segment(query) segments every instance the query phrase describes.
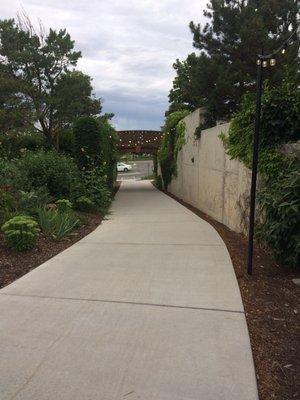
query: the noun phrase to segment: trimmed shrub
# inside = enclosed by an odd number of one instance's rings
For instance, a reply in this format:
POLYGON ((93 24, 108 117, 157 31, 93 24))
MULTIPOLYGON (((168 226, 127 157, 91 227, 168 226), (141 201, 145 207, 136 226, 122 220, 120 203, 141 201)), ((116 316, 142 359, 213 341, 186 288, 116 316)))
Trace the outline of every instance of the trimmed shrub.
POLYGON ((75 122, 73 130, 74 134, 74 140, 75 156, 77 163, 80 168, 90 168, 94 165, 100 165, 101 149, 101 144, 100 129, 99 124, 95 118, 91 117, 81 117, 75 122))
POLYGON ((80 211, 87 212, 92 212, 96 211, 97 208, 95 204, 92 200, 85 196, 80 196, 80 197, 76 199, 75 204, 76 208, 80 211))
POLYGON ((21 251, 32 249, 36 244, 39 230, 38 225, 31 217, 20 215, 12 218, 5 223, 2 227, 8 246, 16 250, 21 251))

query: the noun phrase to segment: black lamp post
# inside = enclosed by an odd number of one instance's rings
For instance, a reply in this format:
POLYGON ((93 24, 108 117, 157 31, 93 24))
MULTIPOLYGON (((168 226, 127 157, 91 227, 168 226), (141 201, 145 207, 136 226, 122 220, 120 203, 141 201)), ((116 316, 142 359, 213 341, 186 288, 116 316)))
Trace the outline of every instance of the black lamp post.
POLYGON ((258 167, 259 149, 260 124, 261 116, 261 103, 263 84, 263 69, 270 65, 272 67, 276 65, 276 55, 280 52, 284 54, 292 38, 297 33, 298 27, 281 46, 277 50, 270 54, 264 55, 263 52, 257 56, 257 76, 256 99, 256 107, 255 126, 253 142, 252 172, 251 182, 250 199, 249 229, 248 240, 247 269, 247 274, 252 275, 253 259, 253 243, 254 235, 255 215, 256 193, 256 187, 258 167))

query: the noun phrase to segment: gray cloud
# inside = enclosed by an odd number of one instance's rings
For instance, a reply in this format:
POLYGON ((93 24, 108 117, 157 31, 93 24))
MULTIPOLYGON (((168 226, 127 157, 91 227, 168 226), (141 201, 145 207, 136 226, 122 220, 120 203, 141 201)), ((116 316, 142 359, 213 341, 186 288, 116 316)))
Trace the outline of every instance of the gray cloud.
POLYGON ((78 68, 93 77, 93 84, 96 95, 102 98, 104 111, 115 113, 114 123, 117 129, 160 129, 168 101, 168 94, 174 75, 172 65, 176 58, 183 58, 192 51, 192 38, 188 28, 189 20, 204 23, 203 10, 208 0, 191 0, 185 4, 178 0, 90 0, 22 0, 2 0, 0 7, 0 18, 12 18, 23 8, 35 24, 39 17, 47 28, 66 28, 76 43, 76 47, 81 50, 83 56, 78 64, 78 68))

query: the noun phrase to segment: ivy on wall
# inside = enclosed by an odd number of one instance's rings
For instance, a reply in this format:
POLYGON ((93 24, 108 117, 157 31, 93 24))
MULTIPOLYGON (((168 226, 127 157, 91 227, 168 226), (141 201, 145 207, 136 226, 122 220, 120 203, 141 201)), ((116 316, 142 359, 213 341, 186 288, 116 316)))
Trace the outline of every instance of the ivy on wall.
MULTIPOLYGON (((300 184, 299 159, 293 156, 282 153, 282 144, 294 142, 300 139, 300 93, 295 82, 287 78, 279 87, 271 88, 266 83, 262 100, 262 107, 259 156, 260 187, 258 191, 258 212, 264 218, 258 218, 257 238, 271 249, 276 257, 287 264, 293 266, 299 266, 300 256, 300 184)), ((253 95, 247 93, 244 97, 239 110, 235 115, 231 123, 228 136, 221 135, 228 155, 243 162, 247 167, 251 168, 252 156, 252 145, 255 115, 255 99, 253 95)))
POLYGON ((165 123, 162 129, 164 134, 162 140, 160 148, 158 152, 158 160, 160 164, 163 182, 164 187, 167 188, 171 181, 173 176, 176 176, 177 172, 177 159, 178 153, 182 147, 185 143, 185 123, 181 120, 187 116, 190 112, 186 110, 181 110, 170 114, 166 116, 165 123))

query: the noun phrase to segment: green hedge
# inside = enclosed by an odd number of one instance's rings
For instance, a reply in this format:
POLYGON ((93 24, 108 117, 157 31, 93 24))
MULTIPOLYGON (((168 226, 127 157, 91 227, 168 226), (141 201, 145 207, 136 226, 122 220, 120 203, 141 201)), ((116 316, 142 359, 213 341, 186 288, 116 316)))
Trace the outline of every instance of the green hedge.
POLYGON ((101 161, 101 151, 102 153, 101 142, 100 129, 98 121, 95 118, 86 116, 88 117, 81 117, 75 122, 73 130, 74 134, 74 138, 75 158, 79 167, 82 168, 90 168, 95 165, 100 165, 101 161))
MULTIPOLYGON (((299 161, 294 157, 283 154, 281 148, 282 144, 296 141, 300 139, 300 93, 295 82, 287 78, 279 87, 273 88, 266 85, 262 99, 261 131, 259 157, 260 187, 258 194, 258 207, 262 218, 257 218, 257 238, 271 249, 276 257, 288 265, 295 266, 300 265, 300 234, 299 230, 300 222, 300 184, 299 161), (264 223, 259 223, 260 219, 264 223)), ((251 169, 252 153, 252 145, 255 116, 255 100, 253 95, 247 94, 243 99, 239 110, 234 117, 231 123, 228 137, 221 136, 224 142, 228 154, 234 159, 238 159, 251 169)))

